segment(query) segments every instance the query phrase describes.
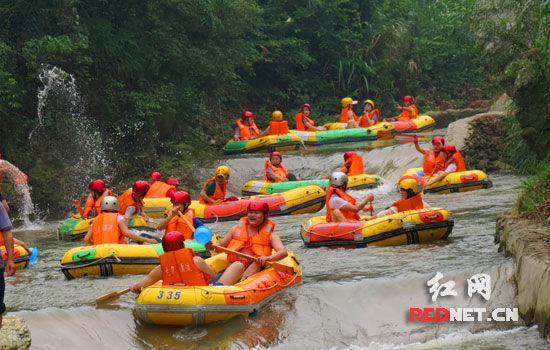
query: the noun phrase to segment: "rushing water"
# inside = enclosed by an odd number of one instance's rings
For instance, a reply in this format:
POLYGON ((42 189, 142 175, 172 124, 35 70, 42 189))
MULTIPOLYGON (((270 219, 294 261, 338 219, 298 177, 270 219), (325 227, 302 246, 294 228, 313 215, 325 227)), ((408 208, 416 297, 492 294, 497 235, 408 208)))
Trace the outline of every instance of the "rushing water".
MULTIPOLYGON (((499 307, 514 307, 516 303, 513 286, 510 282, 514 268, 513 261, 499 253, 493 239, 496 216, 514 205, 520 180, 510 175, 491 175, 494 185, 492 189, 444 195, 427 194, 424 199, 433 206, 443 207, 451 211, 455 220, 455 226, 449 240, 432 244, 358 249, 305 249, 299 235, 299 227, 311 215, 324 215, 324 210, 319 213, 273 218, 277 225, 276 231, 288 248, 294 251, 301 261, 303 283, 284 291, 267 307, 249 319, 239 318, 227 322, 200 327, 171 327, 146 325, 134 318, 132 311, 136 299, 131 295, 124 295, 119 302, 100 307, 95 306, 93 299, 108 292, 125 288, 143 276, 124 276, 108 278, 85 278, 67 281, 59 269, 59 261, 64 252, 81 243, 57 241, 55 222, 44 226, 42 233, 15 230, 17 237, 40 249, 38 263, 8 279, 6 302, 9 308, 25 319, 32 332, 34 349, 74 348, 161 349, 180 348, 223 349, 228 348, 327 349, 449 348, 506 349, 527 348, 544 349, 550 344, 539 337, 536 327, 526 328, 522 322, 497 323, 493 322, 433 323, 407 322, 409 307, 485 307, 489 310, 499 307), (466 293, 466 278, 479 273, 489 274, 492 279, 492 295, 488 302, 475 295, 470 299, 466 293), (433 304, 426 283, 439 271, 445 276, 441 282, 451 279, 456 282, 457 297, 441 297, 433 304)), ((368 172, 382 175, 387 183, 375 190, 375 211, 381 210, 399 197, 394 185, 404 169, 421 164, 421 157, 410 142, 369 150, 362 148, 358 151, 364 158, 368 172)), ((304 178, 319 177, 325 175, 342 163, 342 152, 308 152, 285 155, 283 161, 288 170, 304 178)), ((229 188, 235 194, 240 194, 240 187, 248 180, 262 177, 265 154, 224 159, 232 171, 229 188)), ((217 232, 224 233, 235 223, 225 222, 211 225, 217 232)), ((364 198, 368 191, 352 191, 353 196, 364 198)), ((219 163, 203 171, 206 179, 219 163)))

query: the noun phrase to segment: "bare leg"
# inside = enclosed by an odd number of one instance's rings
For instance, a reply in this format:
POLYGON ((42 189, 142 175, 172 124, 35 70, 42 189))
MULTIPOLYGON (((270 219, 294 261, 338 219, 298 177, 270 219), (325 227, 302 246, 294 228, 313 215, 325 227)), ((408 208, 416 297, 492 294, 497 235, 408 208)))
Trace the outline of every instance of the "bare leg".
POLYGON ((194 259, 193 260, 198 269, 202 272, 206 274, 211 278, 213 278, 216 274, 215 270, 203 259, 201 257, 196 256, 192 258, 194 259))
POLYGON ((242 276, 242 279, 244 279, 260 271, 261 267, 261 265, 255 262, 254 262, 250 264, 244 272, 242 276))
POLYGON ((238 261, 231 264, 222 275, 218 281, 219 282, 225 285, 232 285, 240 280, 241 276, 242 276, 245 269, 244 265, 240 262, 238 261))
POLYGON ((339 209, 336 209, 332 211, 331 216, 332 221, 330 222, 345 222, 347 221, 345 217, 339 209))

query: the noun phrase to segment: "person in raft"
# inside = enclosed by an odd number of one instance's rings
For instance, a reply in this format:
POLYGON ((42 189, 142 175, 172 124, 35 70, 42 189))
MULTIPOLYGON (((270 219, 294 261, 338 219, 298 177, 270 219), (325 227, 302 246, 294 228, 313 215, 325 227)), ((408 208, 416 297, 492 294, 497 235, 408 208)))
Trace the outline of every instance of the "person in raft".
POLYGON ((101 213, 100 203, 102 199, 106 196, 111 196, 115 195, 107 188, 103 180, 98 179, 90 182, 88 188, 90 190, 90 194, 87 198, 84 209, 82 209, 80 200, 72 200, 76 210, 80 213, 82 218, 85 219, 92 218, 96 216, 101 213))
POLYGON ((401 181, 398 185, 398 187, 400 190, 401 199, 391 204, 389 208, 380 212, 376 215, 366 220, 369 220, 409 210, 416 210, 430 207, 423 201, 422 196, 418 182, 414 179, 409 178, 401 181))
POLYGON ((214 278, 216 273, 213 268, 209 265, 201 258, 196 256, 191 248, 184 248, 185 236, 178 231, 170 231, 163 236, 162 241, 162 245, 164 253, 159 258, 160 264, 153 269, 144 279, 131 285, 130 290, 136 293, 140 293, 142 289, 147 287, 162 279, 162 286, 176 285, 199 286, 207 286, 210 278, 214 278))
POLYGON ((369 99, 368 99, 364 101, 364 105, 363 114, 360 118, 359 121, 359 127, 364 128, 375 125, 379 122, 380 114, 379 110, 374 108, 374 106, 375 106, 373 101, 369 99))
POLYGON ((132 187, 124 192, 118 199, 118 213, 124 215, 124 221, 128 227, 134 214, 140 215, 147 221, 149 221, 149 217, 145 214, 142 200, 149 189, 150 185, 145 181, 139 180, 134 183, 132 187))
POLYGON ((217 204, 221 203, 225 201, 234 201, 239 199, 233 196, 225 198, 226 194, 227 184, 230 174, 230 169, 226 166, 219 166, 215 172, 215 176, 207 181, 202 188, 199 195, 199 202, 206 205, 213 204, 217 204))
POLYGON ((4 206, 0 204, 0 245, 4 245, 7 255, 7 259, 5 260, 0 256, 0 327, 1 329, 3 315, 6 310, 6 307, 4 303, 4 296, 5 286, 4 275, 8 277, 14 275, 16 271, 14 260, 14 241, 12 232, 13 226, 4 206))
POLYGON ((197 228, 203 225, 202 221, 195 217, 195 213, 193 209, 188 209, 191 203, 191 198, 188 192, 184 191, 178 191, 172 196, 171 201, 173 203, 173 207, 170 211, 168 216, 159 223, 158 228, 160 230, 165 229, 165 234, 172 231, 177 231, 183 234, 185 239, 189 240, 194 238, 193 231, 197 228))
POLYGON ((265 181, 272 183, 273 182, 279 182, 294 181, 301 180, 292 174, 289 174, 285 168, 282 164, 282 157, 281 152, 275 151, 270 153, 269 160, 266 160, 264 167, 264 175, 265 181))
POLYGON ((161 181, 162 177, 160 173, 155 171, 150 174, 149 180, 153 179, 153 181, 148 181, 150 187, 146 194, 145 194, 144 198, 161 198, 170 197, 176 190, 176 186, 172 183, 176 182, 179 186, 179 182, 175 179, 170 178, 171 185, 168 182, 169 178, 165 182, 161 181))
POLYGON ((127 244, 128 242, 125 238, 152 244, 156 244, 157 240, 150 238, 142 237, 130 231, 123 215, 119 214, 119 203, 116 197, 112 196, 107 196, 102 199, 101 206, 102 211, 94 220, 84 239, 85 242, 91 245, 108 244, 127 244))
POLYGON ((250 140, 256 138, 262 134, 257 126, 254 121, 254 114, 249 111, 243 111, 241 119, 237 120, 236 124, 235 133, 233 139, 234 141, 245 140, 250 140))
POLYGON ((345 173, 348 177, 350 176, 362 174, 364 173, 364 165, 362 157, 355 152, 349 151, 344 154, 344 162, 338 171, 345 173))
POLYGON ((385 119, 385 121, 395 122, 396 121, 408 121, 414 119, 418 117, 418 109, 413 103, 413 97, 408 95, 403 97, 403 106, 398 106, 397 108, 401 113, 397 117, 385 119))
POLYGON ((367 195, 367 197, 358 203, 352 196, 346 193, 348 178, 346 174, 342 172, 335 172, 330 175, 329 187, 327 188, 326 203, 327 212, 326 217, 326 222, 336 222, 357 221, 361 220, 358 214, 359 211, 365 207, 367 203, 372 201, 375 197, 371 194, 367 195))
POLYGON ((283 135, 289 133, 288 121, 284 120, 283 113, 277 110, 272 113, 272 121, 270 121, 267 129, 262 133, 258 136, 275 135, 283 135))
POLYGON ((352 106, 358 103, 350 97, 346 97, 341 100, 342 109, 340 115, 340 123, 348 123, 347 128, 355 128, 359 125, 357 123, 358 121, 357 117, 352 106))
POLYGON ((423 170, 424 175, 434 174, 444 169, 444 165, 445 161, 443 156, 442 149, 445 144, 444 138, 440 136, 433 137, 432 142, 433 147, 428 149, 424 149, 419 147, 418 140, 418 135, 414 135, 414 143, 416 150, 424 155, 423 170))
POLYGON ((310 118, 311 108, 310 104, 304 103, 299 109, 295 117, 296 127, 296 131, 323 131, 328 130, 323 126, 315 126, 315 121, 310 118))
POLYGON ((466 171, 465 163, 462 156, 458 150, 456 150, 455 146, 451 144, 447 144, 442 148, 442 152, 444 157, 445 165, 445 170, 439 172, 435 174, 433 178, 428 182, 424 184, 424 188, 440 181, 444 178, 449 174, 453 172, 459 172, 466 171))

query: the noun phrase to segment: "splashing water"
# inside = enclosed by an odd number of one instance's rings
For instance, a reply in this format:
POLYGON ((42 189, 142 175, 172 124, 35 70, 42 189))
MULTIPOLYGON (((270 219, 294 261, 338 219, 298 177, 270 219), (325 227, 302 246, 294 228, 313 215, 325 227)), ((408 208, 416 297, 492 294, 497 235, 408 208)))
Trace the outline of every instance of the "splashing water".
POLYGON ((8 174, 12 179, 15 186, 16 191, 19 193, 22 206, 21 214, 21 218, 23 221, 26 229, 31 229, 32 225, 30 221, 29 216, 34 213, 34 206, 31 199, 30 193, 30 189, 25 179, 26 175, 14 165, 9 162, 5 160, 0 160, 0 173, 8 174))

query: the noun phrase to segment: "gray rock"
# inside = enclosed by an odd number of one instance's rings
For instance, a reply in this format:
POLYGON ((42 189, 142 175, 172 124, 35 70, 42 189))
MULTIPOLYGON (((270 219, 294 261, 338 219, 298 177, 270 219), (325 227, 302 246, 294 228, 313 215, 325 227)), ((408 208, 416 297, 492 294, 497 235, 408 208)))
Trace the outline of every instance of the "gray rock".
POLYGON ((31 344, 31 334, 28 328, 23 319, 17 316, 4 316, 2 324, 2 328, 0 328, 0 349, 3 350, 28 349, 31 344))

